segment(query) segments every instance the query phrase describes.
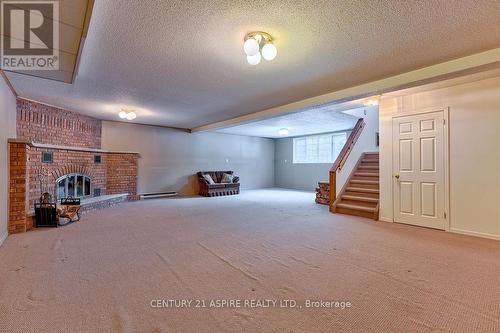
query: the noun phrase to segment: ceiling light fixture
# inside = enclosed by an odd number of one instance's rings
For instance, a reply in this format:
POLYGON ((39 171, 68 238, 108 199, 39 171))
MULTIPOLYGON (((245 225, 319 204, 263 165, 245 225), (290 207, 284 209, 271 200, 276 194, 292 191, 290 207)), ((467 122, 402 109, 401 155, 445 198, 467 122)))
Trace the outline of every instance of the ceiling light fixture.
POLYGON ((289 134, 289 130, 286 128, 282 128, 278 131, 279 135, 285 136, 283 135, 287 135, 289 134))
POLYGON ((258 31, 256 32, 251 32, 246 35, 244 39, 244 43, 243 47, 244 51, 247 56, 247 62, 251 65, 256 65, 260 63, 262 57, 266 60, 271 61, 276 57, 277 53, 277 49, 273 42, 273 38, 269 34, 265 32, 258 31))
POLYGON ((379 97, 373 97, 369 99, 363 104, 366 106, 375 106, 379 105, 379 97))
POLYGON ((121 119, 132 120, 136 118, 137 116, 135 112, 134 111, 122 109, 123 110, 118 113, 120 114, 118 114, 121 119))
POLYGON ((128 120, 132 120, 136 118, 137 116, 135 112, 129 112, 127 115, 126 119, 128 120))

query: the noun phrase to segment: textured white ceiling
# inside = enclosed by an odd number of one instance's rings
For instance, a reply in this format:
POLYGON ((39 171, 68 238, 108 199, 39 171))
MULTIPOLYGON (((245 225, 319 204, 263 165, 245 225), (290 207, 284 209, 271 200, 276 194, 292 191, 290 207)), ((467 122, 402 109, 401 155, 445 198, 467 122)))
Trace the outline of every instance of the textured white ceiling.
MULTIPOLYGON (((303 111, 258 121, 217 130, 217 132, 231 134, 272 138, 280 138, 322 133, 339 131, 351 129, 355 126, 358 118, 352 115, 373 108, 378 109, 378 107, 362 107, 350 109, 347 102, 342 105, 337 105, 318 107, 303 111), (280 135, 279 130, 283 128, 289 129, 288 135, 280 135)), ((352 107, 357 103, 349 103, 352 107)))
POLYGON ((138 117, 134 122, 189 128, 261 110, 404 72, 500 46, 500 1, 487 0, 435 1, 388 1, 354 0, 349 1, 287 0, 246 1, 242 0, 199 1, 151 0, 145 1, 125 0, 96 0, 77 78, 72 85, 9 73, 9 77, 21 96, 74 110, 103 119, 117 119, 118 110, 124 106, 137 108, 138 117), (265 30, 275 37, 279 56, 273 61, 254 66, 247 65, 242 48, 243 35, 252 30, 265 30))

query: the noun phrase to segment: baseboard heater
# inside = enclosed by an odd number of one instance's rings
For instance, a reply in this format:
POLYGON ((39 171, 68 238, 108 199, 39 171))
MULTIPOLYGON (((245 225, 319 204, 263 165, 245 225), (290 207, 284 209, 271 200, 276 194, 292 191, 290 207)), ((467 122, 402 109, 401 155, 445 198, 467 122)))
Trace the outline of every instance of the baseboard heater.
POLYGON ((143 199, 150 199, 154 198, 171 197, 176 196, 179 194, 176 192, 161 192, 159 193, 146 193, 140 194, 140 198, 143 199))

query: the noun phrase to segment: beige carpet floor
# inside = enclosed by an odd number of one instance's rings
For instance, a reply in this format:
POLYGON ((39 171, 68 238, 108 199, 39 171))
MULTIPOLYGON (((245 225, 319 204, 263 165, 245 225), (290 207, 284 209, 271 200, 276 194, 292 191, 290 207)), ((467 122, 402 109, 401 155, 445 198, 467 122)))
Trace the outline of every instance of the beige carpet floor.
POLYGON ((435 332, 500 332, 500 242, 414 227, 330 214, 325 206, 313 204, 313 194, 275 189, 250 191, 232 197, 161 199, 129 203, 85 215, 80 222, 57 229, 46 229, 10 236, 0 249, 0 332, 435 332), (351 302, 350 308, 306 308, 306 300, 331 300, 351 302), (191 306, 182 308, 151 307, 152 300, 163 300, 162 306, 168 305, 169 300, 192 300, 191 306), (265 307, 256 300, 278 301, 276 306, 265 307), (223 300, 241 301, 220 308, 223 300), (196 308, 203 300, 206 308, 196 308))

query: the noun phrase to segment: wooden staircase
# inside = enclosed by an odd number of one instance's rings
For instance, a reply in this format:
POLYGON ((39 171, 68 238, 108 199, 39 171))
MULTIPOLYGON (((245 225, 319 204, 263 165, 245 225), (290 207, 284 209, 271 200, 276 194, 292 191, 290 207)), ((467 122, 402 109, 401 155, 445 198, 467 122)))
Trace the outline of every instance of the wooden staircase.
POLYGON ((378 221, 379 215, 379 152, 363 153, 351 174, 344 187, 331 206, 331 211, 337 213, 353 215, 370 218, 378 221))

